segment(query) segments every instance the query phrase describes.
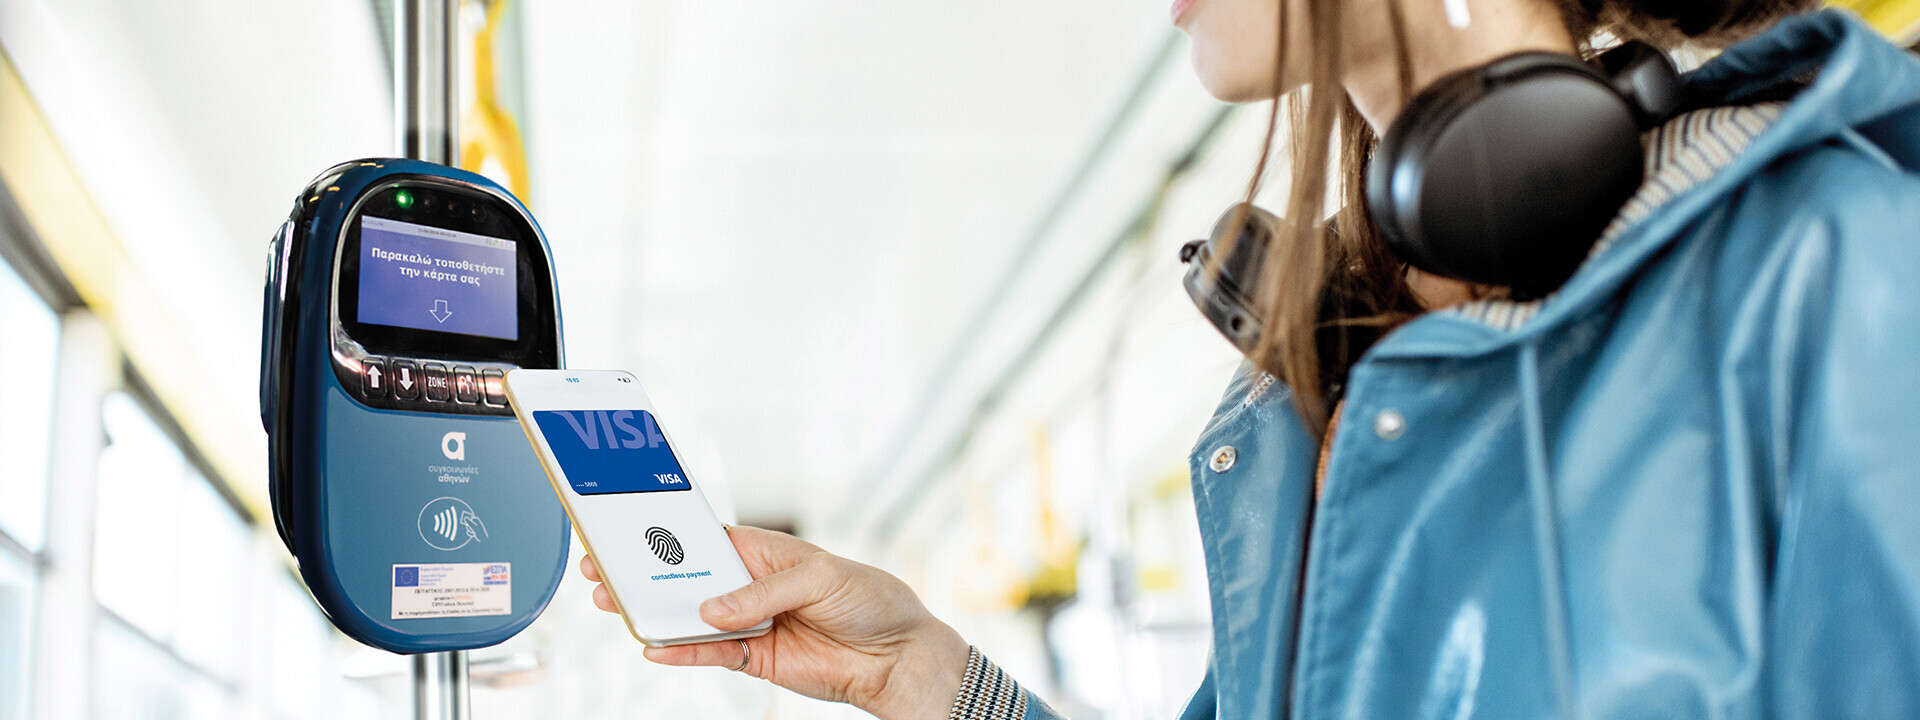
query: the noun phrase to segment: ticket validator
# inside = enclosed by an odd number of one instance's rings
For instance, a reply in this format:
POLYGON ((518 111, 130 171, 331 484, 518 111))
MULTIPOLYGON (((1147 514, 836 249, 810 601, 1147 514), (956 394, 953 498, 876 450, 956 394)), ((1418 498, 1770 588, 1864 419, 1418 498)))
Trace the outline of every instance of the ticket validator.
POLYGON ((270 444, 271 494, 276 526, 318 604, 341 631, 366 644, 404 654, 477 648, 502 642, 532 622, 550 601, 566 565, 570 526, 507 403, 501 382, 510 368, 560 368, 563 342, 551 258, 540 228, 517 199, 483 176, 416 160, 376 159, 343 163, 323 173, 299 196, 293 214, 272 242, 264 308, 260 401, 270 444))

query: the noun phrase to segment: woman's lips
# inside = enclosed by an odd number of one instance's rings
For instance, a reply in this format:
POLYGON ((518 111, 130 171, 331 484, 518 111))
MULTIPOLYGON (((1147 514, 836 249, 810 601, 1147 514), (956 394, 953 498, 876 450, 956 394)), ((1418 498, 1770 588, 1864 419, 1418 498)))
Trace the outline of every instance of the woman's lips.
POLYGON ((1172 22, 1177 25, 1188 9, 1194 4, 1195 0, 1175 0, 1171 10, 1172 22))

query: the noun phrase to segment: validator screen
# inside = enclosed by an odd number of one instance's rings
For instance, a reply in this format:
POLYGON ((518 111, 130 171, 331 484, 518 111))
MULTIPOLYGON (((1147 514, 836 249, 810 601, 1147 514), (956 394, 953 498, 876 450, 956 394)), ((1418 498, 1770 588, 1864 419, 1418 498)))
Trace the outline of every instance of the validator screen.
POLYGON ((364 215, 361 219, 359 286, 357 322, 514 340, 518 339, 516 242, 509 240, 364 215))
POLYGON ((531 414, 572 488, 581 495, 687 490, 691 487, 680 464, 651 413, 644 410, 609 410, 553 411, 536 410, 531 414))

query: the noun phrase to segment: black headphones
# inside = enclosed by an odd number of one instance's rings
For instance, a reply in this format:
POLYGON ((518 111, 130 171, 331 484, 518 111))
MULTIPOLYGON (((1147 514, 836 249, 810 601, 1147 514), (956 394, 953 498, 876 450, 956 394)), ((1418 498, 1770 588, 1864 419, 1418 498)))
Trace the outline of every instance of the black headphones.
POLYGON ((1546 52, 1523 52, 1441 78, 1410 101, 1383 137, 1369 167, 1366 202, 1393 253, 1424 271, 1481 284, 1512 287, 1517 298, 1538 297, 1556 289, 1576 270, 1606 226, 1643 181, 1644 169, 1640 134, 1666 119, 1680 101, 1675 68, 1662 52, 1634 41, 1601 55, 1601 71, 1570 55, 1546 52))
POLYGON ((1218 219, 1208 239, 1191 241, 1181 248, 1180 259, 1188 265, 1183 281, 1186 291, 1209 321, 1245 354, 1252 355, 1260 335, 1261 321, 1256 309, 1255 283, 1259 282, 1262 264, 1274 230, 1279 224, 1279 219, 1268 211, 1246 203, 1239 203, 1230 208, 1218 219), (1237 229, 1240 236, 1219 262, 1216 273, 1206 271, 1228 236, 1237 229))
MULTIPOLYGON (((1517 299, 1537 298, 1558 288, 1577 269, 1607 225, 1644 180, 1642 132, 1664 121, 1680 104, 1677 71, 1663 52, 1641 42, 1629 42, 1600 55, 1598 68, 1569 54, 1525 51, 1443 77, 1411 99, 1382 138, 1371 161, 1365 192, 1368 208, 1391 249, 1404 262, 1428 272, 1480 284, 1510 287, 1517 299)), ((1243 352, 1257 344, 1258 320, 1251 293, 1266 246, 1273 223, 1234 207, 1227 211, 1209 239, 1187 243, 1180 255, 1189 264, 1185 286, 1197 305, 1243 352), (1239 214, 1247 217, 1231 255, 1220 263, 1217 281, 1200 277, 1239 214)))

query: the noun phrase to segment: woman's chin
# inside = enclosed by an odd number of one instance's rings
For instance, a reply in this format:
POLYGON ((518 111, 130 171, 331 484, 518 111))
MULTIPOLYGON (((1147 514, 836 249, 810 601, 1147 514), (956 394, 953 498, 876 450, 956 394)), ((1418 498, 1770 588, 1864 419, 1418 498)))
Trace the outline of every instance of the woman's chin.
POLYGON ((1251 77, 1245 66, 1226 62, 1222 58, 1212 57, 1196 46, 1192 56, 1192 61, 1196 75, 1201 85, 1210 95, 1224 102, 1239 103, 1269 99, 1273 96, 1270 79, 1262 77, 1251 77))
POLYGON ((1211 95, 1222 102, 1239 103, 1262 101, 1273 98, 1270 88, 1262 88, 1263 83, 1250 82, 1239 78, 1222 78, 1201 73, 1200 78, 1201 85, 1211 95))

